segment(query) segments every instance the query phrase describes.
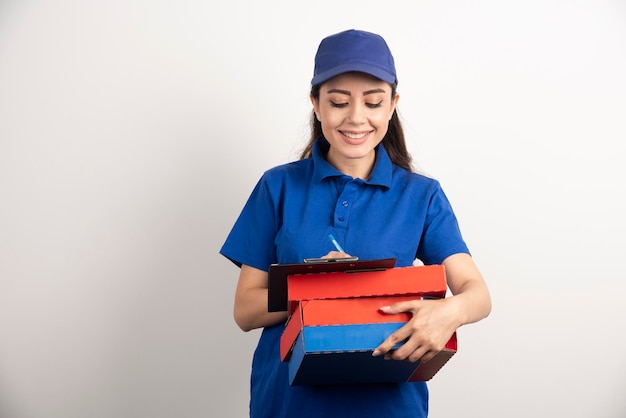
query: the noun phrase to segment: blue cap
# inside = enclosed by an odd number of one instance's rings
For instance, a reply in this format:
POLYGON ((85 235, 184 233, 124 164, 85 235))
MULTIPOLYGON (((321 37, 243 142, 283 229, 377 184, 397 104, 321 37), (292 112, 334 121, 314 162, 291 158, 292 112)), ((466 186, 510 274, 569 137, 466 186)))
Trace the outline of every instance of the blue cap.
POLYGON ((324 38, 319 45, 315 58, 314 76, 311 81, 311 85, 318 85, 340 74, 353 71, 365 73, 373 76, 391 84, 397 84, 397 79, 394 60, 388 45, 382 37, 373 33, 351 29, 324 38))

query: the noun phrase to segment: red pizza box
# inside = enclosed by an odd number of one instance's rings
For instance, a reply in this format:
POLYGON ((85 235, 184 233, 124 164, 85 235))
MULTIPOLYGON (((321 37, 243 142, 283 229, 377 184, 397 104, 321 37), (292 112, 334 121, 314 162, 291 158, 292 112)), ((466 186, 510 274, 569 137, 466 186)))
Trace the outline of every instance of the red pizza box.
POLYGON ((430 265, 428 266, 414 266, 393 268, 381 271, 358 271, 354 272, 346 271, 322 273, 300 274, 288 276, 287 296, 291 312, 299 301, 317 299, 333 299, 363 297, 385 296, 444 297, 446 292, 446 279, 443 265, 430 265))

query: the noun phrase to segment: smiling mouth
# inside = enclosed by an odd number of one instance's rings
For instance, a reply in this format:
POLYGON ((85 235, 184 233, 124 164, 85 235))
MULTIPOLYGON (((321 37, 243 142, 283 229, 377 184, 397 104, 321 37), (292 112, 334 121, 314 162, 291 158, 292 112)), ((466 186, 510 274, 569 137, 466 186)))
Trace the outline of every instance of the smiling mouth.
POLYGON ((354 133, 348 132, 342 132, 343 135, 351 139, 355 139, 356 140, 364 138, 365 136, 369 134, 369 132, 354 133))

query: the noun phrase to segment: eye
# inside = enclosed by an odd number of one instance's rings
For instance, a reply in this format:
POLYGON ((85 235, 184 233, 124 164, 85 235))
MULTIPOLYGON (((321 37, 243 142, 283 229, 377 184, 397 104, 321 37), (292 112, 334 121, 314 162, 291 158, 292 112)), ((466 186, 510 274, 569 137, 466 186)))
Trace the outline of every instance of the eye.
POLYGON ((372 108, 372 109, 381 107, 383 102, 384 101, 381 101, 377 103, 366 103, 366 105, 368 108, 372 108))
POLYGON ((337 103, 333 101, 330 101, 332 107, 339 108, 343 108, 347 106, 349 104, 347 103, 337 103))

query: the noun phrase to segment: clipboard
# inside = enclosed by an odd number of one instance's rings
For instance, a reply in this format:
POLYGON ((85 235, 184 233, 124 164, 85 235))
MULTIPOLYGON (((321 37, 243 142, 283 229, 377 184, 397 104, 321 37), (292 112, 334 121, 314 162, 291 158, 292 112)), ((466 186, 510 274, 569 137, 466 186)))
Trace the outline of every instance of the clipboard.
POLYGON ((347 258, 343 261, 341 258, 326 262, 308 262, 289 264, 270 264, 268 271, 268 312, 288 311, 288 296, 287 279, 289 275, 337 272, 342 272, 353 273, 369 271, 383 271, 394 267, 396 262, 396 258, 390 258, 367 260, 356 260, 353 258, 347 258))

